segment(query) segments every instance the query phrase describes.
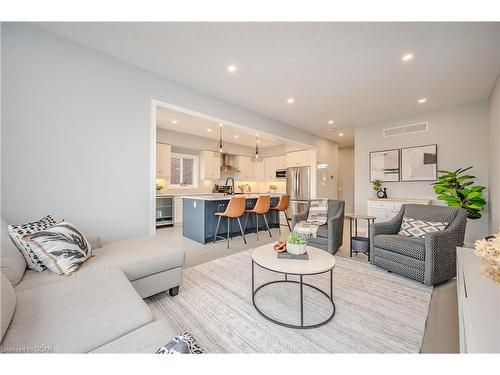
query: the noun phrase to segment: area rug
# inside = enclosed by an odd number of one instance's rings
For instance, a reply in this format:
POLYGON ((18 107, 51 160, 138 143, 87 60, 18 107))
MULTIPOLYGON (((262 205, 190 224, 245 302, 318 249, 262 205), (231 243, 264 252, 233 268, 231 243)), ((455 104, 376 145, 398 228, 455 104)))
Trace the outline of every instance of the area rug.
MULTIPOLYGON (((345 258, 337 257, 334 272, 334 298, 336 309, 333 319, 327 324, 315 329, 292 329, 277 325, 267 320, 258 313, 252 303, 251 294, 251 251, 245 251, 184 270, 182 286, 178 295, 172 298, 166 292, 146 299, 156 319, 166 319, 173 323, 179 332, 189 331, 208 353, 418 353, 421 347, 432 292, 432 288, 387 272, 374 266, 345 258)), ((266 314, 285 322, 296 324, 300 322, 300 297, 298 284, 273 284, 259 291, 256 297, 256 303, 266 314)), ((332 308, 326 297, 311 288, 304 288, 304 324, 313 324, 321 321, 332 313, 332 308)), ((283 279, 282 275, 276 274, 256 266, 255 273, 256 286, 271 280, 283 279)), ((329 274, 304 277, 304 281, 312 284, 329 293, 329 274)))

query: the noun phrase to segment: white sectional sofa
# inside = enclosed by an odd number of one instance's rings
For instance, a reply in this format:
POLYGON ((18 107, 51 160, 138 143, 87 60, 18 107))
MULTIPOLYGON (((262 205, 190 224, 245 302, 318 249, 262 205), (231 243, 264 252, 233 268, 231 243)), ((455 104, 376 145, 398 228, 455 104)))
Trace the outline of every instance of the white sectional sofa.
POLYGON ((6 223, 2 219, 0 259, 1 321, 0 351, 4 352, 105 353, 152 353, 179 333, 167 320, 154 321, 152 313, 143 298, 168 290, 172 297, 178 293, 184 261, 184 251, 167 248, 157 238, 148 236, 112 242, 102 247, 96 239, 91 240, 94 255, 69 277, 59 276, 49 271, 38 272, 26 269, 26 263, 23 256, 9 237, 6 223))

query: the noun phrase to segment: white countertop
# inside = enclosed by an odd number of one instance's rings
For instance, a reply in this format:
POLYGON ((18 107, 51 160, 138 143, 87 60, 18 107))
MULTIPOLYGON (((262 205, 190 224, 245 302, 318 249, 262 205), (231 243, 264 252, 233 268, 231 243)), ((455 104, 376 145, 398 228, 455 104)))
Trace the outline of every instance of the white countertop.
MULTIPOLYGON (((230 200, 232 196, 228 195, 218 194, 212 194, 208 195, 188 195, 182 196, 182 198, 191 199, 204 200, 211 201, 226 200, 230 200)), ((261 195, 269 195, 272 197, 278 197, 282 195, 278 193, 250 193, 248 194, 237 194, 234 196, 242 196, 246 198, 247 199, 255 199, 259 197, 261 195)))
POLYGON ((433 200, 432 199, 418 198, 379 198, 371 197, 367 199, 369 200, 367 201, 377 201, 382 202, 386 201, 391 202, 408 202, 429 203, 433 200))

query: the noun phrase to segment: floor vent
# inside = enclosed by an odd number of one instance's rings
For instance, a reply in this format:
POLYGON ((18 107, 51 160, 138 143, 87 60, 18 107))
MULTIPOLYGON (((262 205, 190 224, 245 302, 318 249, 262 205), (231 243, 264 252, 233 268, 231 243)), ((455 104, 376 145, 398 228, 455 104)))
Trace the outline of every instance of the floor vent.
POLYGON ((383 136, 386 137, 396 136, 403 135, 418 133, 423 132, 427 132, 428 130, 428 122, 421 122, 423 123, 419 123, 408 125, 398 127, 388 128, 387 128, 383 130, 383 136))

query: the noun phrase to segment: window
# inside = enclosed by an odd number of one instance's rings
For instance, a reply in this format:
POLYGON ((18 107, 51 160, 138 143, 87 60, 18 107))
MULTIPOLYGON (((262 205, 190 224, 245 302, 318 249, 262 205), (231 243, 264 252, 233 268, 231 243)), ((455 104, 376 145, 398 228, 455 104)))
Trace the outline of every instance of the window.
POLYGON ((169 186, 173 188, 198 188, 198 156, 185 154, 180 154, 172 153, 171 158, 171 163, 170 182, 169 186))

